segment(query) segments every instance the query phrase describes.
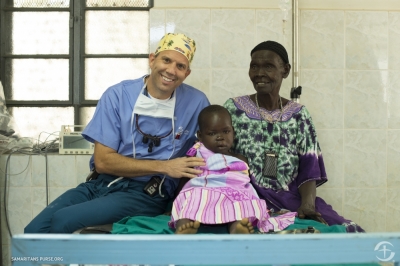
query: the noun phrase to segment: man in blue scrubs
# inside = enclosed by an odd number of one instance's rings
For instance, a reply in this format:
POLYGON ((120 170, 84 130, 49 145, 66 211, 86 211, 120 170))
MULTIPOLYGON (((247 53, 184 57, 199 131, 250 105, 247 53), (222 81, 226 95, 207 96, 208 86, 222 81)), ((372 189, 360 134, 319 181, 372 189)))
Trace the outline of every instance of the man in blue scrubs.
POLYGON ((127 80, 108 88, 99 101, 94 116, 83 132, 85 139, 95 143, 95 151, 90 163, 92 168, 99 174, 96 179, 80 184, 79 186, 64 193, 43 210, 25 229, 25 233, 71 233, 83 227, 114 223, 127 216, 154 216, 164 213, 169 202, 173 199, 175 190, 181 177, 193 178, 201 172, 193 167, 205 165, 203 159, 194 157, 186 158, 185 153, 194 144, 197 127, 197 117, 200 111, 210 103, 201 91, 182 83, 191 72, 190 67, 196 48, 195 41, 182 34, 169 33, 162 38, 155 53, 149 55, 150 74, 134 80, 127 80))

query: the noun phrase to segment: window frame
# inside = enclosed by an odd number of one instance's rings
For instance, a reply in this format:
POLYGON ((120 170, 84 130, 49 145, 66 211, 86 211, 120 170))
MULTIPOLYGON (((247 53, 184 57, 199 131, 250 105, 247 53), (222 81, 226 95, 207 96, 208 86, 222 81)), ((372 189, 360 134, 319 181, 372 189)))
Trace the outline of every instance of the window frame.
POLYGON ((81 108, 86 107, 96 107, 98 100, 85 100, 85 59, 90 58, 148 58, 149 54, 85 54, 85 33, 86 11, 145 11, 149 12, 154 5, 154 0, 148 0, 148 7, 86 7, 86 1, 80 0, 70 0, 70 7, 7 7, 6 1, 0 1, 0 79, 3 84, 7 107, 74 107, 74 125, 81 125, 80 116, 81 108), (7 30, 6 12, 69 12, 69 54, 27 54, 21 55, 17 54, 5 53, 10 50, 11 40, 7 43, 5 36, 11 36, 11 32, 7 30), (37 101, 29 100, 13 100, 7 99, 11 89, 6 87, 5 81, 6 75, 6 60, 13 59, 69 59, 69 95, 68 100, 41 100, 37 101))

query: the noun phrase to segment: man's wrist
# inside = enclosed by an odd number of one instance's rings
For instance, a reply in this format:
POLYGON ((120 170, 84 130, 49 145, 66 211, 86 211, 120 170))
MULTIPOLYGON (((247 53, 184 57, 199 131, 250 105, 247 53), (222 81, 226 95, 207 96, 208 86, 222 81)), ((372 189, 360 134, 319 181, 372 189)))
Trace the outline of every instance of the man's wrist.
POLYGON ((158 174, 165 175, 166 173, 167 165, 167 161, 162 160, 156 161, 154 161, 154 171, 158 174))

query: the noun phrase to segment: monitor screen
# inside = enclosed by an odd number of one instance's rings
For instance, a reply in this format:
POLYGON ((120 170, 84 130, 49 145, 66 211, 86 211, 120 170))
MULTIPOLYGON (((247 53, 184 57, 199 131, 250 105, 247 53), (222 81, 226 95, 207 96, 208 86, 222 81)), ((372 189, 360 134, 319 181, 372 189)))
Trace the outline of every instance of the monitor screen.
POLYGON ((64 136, 63 139, 63 149, 90 149, 92 144, 92 143, 89 142, 81 136, 64 136))

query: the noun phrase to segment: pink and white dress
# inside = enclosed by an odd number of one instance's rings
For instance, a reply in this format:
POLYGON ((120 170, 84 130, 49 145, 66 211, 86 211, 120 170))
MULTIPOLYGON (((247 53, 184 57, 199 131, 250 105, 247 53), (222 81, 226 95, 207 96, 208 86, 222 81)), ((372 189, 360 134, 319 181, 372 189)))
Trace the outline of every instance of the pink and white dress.
POLYGON ((265 201, 259 198, 255 190, 250 183, 248 164, 235 157, 214 153, 206 148, 202 143, 198 142, 187 153, 188 156, 193 156, 200 157, 205 159, 206 165, 202 167, 197 167, 203 172, 196 177, 188 181, 174 201, 169 226, 174 229, 177 221, 184 218, 198 221, 203 224, 224 224, 248 218, 250 222, 262 232, 267 232, 271 230, 279 231, 294 223, 296 212, 290 212, 277 216, 271 217, 268 212, 265 201))

